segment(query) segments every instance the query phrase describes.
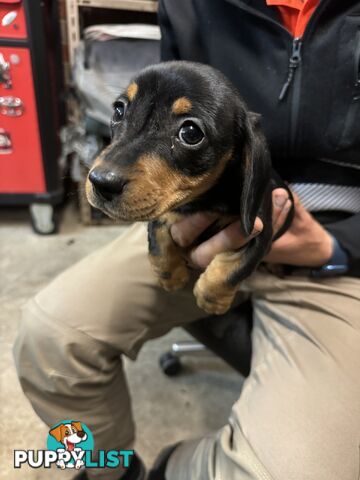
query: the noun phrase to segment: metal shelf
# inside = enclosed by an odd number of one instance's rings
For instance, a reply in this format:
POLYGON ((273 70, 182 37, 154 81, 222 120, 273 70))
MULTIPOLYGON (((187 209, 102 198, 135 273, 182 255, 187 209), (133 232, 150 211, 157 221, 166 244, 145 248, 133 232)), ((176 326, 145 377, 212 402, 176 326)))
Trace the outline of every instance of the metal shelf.
POLYGON ((158 7, 156 0, 77 0, 78 6, 100 8, 118 9, 139 11, 156 12, 158 7))
POLYGON ((80 7, 97 8, 104 8, 120 10, 127 10, 143 12, 156 12, 158 8, 158 4, 157 0, 66 0, 67 24, 68 45, 70 65, 73 65, 74 55, 74 51, 80 41, 81 34, 80 34, 79 11, 80 7))

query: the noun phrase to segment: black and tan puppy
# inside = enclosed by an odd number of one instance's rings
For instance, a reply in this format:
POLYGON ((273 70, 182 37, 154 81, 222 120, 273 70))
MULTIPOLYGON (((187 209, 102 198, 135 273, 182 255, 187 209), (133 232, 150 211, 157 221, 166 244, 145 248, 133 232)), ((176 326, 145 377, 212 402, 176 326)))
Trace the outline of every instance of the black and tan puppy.
POLYGON ((248 111, 236 90, 220 72, 206 65, 184 62, 169 62, 149 67, 139 73, 126 90, 115 102, 112 123, 112 142, 100 155, 89 173, 86 189, 89 202, 113 218, 131 221, 148 221, 150 261, 163 288, 170 291, 183 288, 189 279, 189 270, 181 250, 173 241, 169 231, 171 224, 182 216, 201 211, 218 212, 221 219, 212 229, 211 233, 240 217, 244 235, 251 234, 256 215, 262 219, 264 226, 262 232, 241 249, 217 255, 196 282, 194 293, 201 308, 210 313, 221 314, 230 308, 240 282, 252 273, 270 248, 273 236, 271 191, 276 185, 271 168, 267 146, 258 124, 258 116, 248 111))

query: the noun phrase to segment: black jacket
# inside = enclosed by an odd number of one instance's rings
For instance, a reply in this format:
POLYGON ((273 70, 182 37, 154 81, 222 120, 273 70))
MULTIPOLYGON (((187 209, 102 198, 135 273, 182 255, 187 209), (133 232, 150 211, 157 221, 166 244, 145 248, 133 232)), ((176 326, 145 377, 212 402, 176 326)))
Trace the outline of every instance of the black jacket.
MULTIPOLYGON (((162 60, 179 59, 208 63, 225 73, 235 85, 251 110, 261 113, 263 117, 262 123, 270 148, 274 167, 287 182, 316 182, 360 187, 360 2, 353 0, 323 0, 309 22, 303 37, 299 55, 299 46, 282 24, 276 8, 267 6, 265 0, 160 0, 159 19, 162 32, 162 60), (293 68, 289 69, 291 56, 293 68), (290 85, 284 87, 290 78, 290 85), (283 99, 279 99, 283 89, 283 99)), ((350 255, 353 270, 360 275, 360 214, 356 214, 326 226, 350 255)))

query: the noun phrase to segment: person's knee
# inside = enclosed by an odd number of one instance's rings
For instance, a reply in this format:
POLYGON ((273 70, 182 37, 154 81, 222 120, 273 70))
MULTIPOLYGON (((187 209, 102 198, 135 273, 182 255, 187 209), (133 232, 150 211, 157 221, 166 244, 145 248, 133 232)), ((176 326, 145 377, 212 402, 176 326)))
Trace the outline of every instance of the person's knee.
POLYGON ((51 336, 51 324, 44 326, 43 320, 36 310, 36 304, 35 299, 30 299, 22 309, 20 321, 17 336, 14 344, 13 351, 15 363, 19 380, 25 393, 28 391, 30 383, 35 384, 39 383, 39 388, 45 387, 45 382, 40 382, 41 378, 47 377, 48 361, 44 363, 44 359, 49 357, 48 344, 48 337, 51 336))
POLYGON ((92 255, 61 274, 36 296, 35 301, 39 310, 45 313, 46 317, 63 326, 71 329, 80 331, 97 340, 108 344, 127 354, 128 347, 141 333, 147 326, 147 320, 153 320, 152 310, 159 300, 154 280, 145 255, 140 252, 134 252, 128 248, 129 257, 122 255, 115 255, 114 249, 109 247, 92 255))
POLYGON ((112 369, 113 360, 117 353, 109 346, 97 341, 86 334, 65 324, 61 320, 49 315, 39 306, 36 297, 27 302, 22 311, 22 316, 17 337, 14 346, 14 358, 19 379, 25 394, 35 390, 49 393, 59 391, 66 394, 90 378, 97 378, 99 383, 104 382, 112 369))
POLYGON ((24 306, 21 311, 21 316, 18 331, 13 350, 14 357, 19 379, 23 387, 29 382, 35 382, 43 377, 45 379, 55 367, 61 368, 58 356, 59 354, 61 340, 61 329, 56 318, 50 316, 39 307, 36 297, 29 300, 24 306))

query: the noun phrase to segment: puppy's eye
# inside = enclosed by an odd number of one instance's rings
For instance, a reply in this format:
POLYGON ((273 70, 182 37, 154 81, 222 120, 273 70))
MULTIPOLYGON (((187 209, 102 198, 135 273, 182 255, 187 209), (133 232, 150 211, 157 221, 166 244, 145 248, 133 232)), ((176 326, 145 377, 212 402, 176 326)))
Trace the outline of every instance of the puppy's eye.
POLYGON ((112 121, 115 123, 122 121, 125 115, 126 109, 126 103, 120 100, 114 103, 114 112, 112 121))
POLYGON ((179 131, 178 138, 184 143, 188 145, 196 145, 200 143, 204 138, 204 134, 200 127, 196 123, 192 121, 186 121, 181 127, 179 131))

